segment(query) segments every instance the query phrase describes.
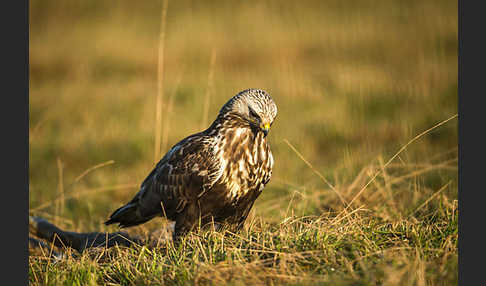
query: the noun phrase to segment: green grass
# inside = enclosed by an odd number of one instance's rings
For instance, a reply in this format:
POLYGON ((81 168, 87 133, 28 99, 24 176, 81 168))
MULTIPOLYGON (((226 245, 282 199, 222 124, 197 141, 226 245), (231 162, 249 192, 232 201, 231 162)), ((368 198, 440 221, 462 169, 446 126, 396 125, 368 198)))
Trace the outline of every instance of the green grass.
MULTIPOLYGON (((240 90, 255 87, 269 91, 278 105, 279 113, 268 137, 276 160, 272 181, 255 203, 244 230, 236 235, 209 232, 190 235, 177 249, 167 244, 155 250, 115 248, 107 250, 100 249, 55 262, 38 253, 29 255, 29 278, 32 285, 112 284, 321 285, 456 285, 458 276, 457 255, 457 117, 414 141, 386 166, 387 161, 419 133, 457 114, 457 3, 453 1, 267 1, 224 2, 169 1, 166 27, 163 88, 162 127, 166 142, 163 153, 185 136, 200 131, 212 50, 216 52, 210 95, 209 120, 213 120, 221 105, 240 90), (336 192, 348 202, 356 198, 346 212, 336 192), (288 141, 310 164, 305 163, 284 140, 288 141)), ((154 164, 155 116, 161 1, 88 1, 34 1, 30 3, 29 193, 30 214, 44 217, 62 228, 74 231, 113 231, 117 228, 101 224, 112 211, 131 198, 154 164), (115 162, 91 170, 79 179, 80 175, 94 166, 111 160, 115 162)), ((158 229, 163 222, 157 219, 129 231, 141 233, 158 229)))

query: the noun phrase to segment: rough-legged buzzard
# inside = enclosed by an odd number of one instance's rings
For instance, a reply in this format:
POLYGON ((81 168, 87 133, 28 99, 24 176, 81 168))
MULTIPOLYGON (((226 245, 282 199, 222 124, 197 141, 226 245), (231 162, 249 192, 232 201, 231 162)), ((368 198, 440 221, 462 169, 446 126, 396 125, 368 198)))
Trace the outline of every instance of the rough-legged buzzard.
POLYGON ((174 237, 176 238, 198 226, 202 226, 213 222, 217 225, 226 225, 235 231, 241 228, 254 202, 270 179, 274 162, 266 136, 277 114, 276 104, 268 93, 259 89, 249 89, 241 92, 230 99, 221 109, 217 117, 208 129, 184 139, 171 148, 142 183, 139 191, 132 200, 115 211, 105 223, 106 225, 118 223, 120 227, 127 227, 141 224, 157 216, 161 216, 175 222, 174 237))

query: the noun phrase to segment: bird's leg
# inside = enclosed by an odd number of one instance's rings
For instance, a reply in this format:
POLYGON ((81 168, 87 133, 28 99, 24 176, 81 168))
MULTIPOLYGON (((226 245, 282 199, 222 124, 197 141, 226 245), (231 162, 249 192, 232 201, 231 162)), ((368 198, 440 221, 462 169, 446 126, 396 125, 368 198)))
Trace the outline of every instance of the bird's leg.
POLYGON ((191 231, 194 227, 196 223, 191 223, 191 221, 186 217, 180 215, 177 219, 174 228, 173 237, 173 241, 176 242, 180 239, 180 237, 186 234, 191 231))
POLYGON ((201 227, 205 230, 210 230, 215 232, 222 231, 224 227, 224 223, 215 221, 214 218, 214 216, 210 215, 209 215, 202 219, 203 223, 203 227, 201 227))
POLYGON ((198 226, 200 226, 201 221, 200 220, 200 209, 196 202, 191 202, 186 205, 183 211, 178 214, 176 218, 173 236, 174 242, 180 238, 181 236, 186 234, 194 229, 198 226))

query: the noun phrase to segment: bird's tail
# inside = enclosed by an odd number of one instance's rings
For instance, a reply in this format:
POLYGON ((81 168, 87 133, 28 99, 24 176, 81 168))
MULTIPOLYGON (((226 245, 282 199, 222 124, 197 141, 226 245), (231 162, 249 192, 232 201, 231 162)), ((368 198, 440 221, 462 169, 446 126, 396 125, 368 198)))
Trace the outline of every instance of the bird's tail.
POLYGON ((153 218, 153 216, 149 217, 141 216, 140 212, 138 209, 138 204, 135 202, 131 202, 116 210, 104 224, 109 225, 114 223, 118 223, 121 228, 123 228, 138 225, 147 221, 153 218))

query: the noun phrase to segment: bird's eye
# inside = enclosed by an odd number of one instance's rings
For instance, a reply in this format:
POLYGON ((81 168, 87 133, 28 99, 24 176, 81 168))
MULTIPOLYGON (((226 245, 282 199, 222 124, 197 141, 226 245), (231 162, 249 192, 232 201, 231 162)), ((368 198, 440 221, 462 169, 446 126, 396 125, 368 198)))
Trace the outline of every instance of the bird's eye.
POLYGON ((249 106, 249 112, 250 116, 258 119, 260 118, 256 112, 251 108, 249 106))

